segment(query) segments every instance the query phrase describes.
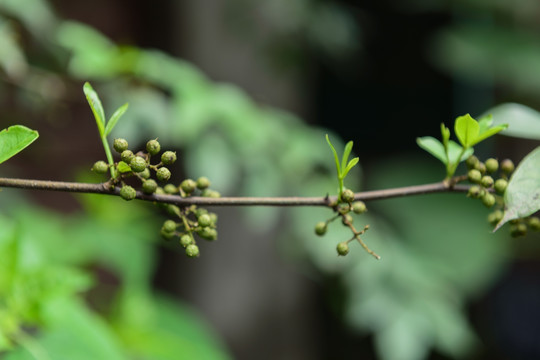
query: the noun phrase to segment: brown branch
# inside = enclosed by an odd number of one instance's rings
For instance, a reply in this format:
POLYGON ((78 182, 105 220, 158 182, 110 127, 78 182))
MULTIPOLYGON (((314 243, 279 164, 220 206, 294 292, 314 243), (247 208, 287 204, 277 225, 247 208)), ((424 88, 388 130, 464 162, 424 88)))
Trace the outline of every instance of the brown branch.
MULTIPOLYGON (((222 197, 218 198, 202 197, 189 197, 183 198, 177 195, 160 195, 156 194, 148 195, 138 191, 136 198, 141 200, 173 204, 181 206, 192 205, 221 206, 328 206, 337 200, 335 196, 317 197, 222 197)), ((119 195, 119 187, 112 188, 106 183, 97 184, 53 181, 6 178, 0 178, 0 187, 69 192, 82 193, 92 193, 110 195, 119 195)), ((469 186, 455 185, 455 181, 435 183, 388 189, 359 192, 355 194, 355 200, 369 201, 422 194, 452 192, 464 192, 468 191, 469 186)))

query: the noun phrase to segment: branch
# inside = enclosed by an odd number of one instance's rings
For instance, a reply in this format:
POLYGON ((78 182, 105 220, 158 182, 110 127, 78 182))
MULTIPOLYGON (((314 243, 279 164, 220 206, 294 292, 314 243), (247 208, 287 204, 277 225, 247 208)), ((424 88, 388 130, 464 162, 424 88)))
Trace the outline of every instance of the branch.
MULTIPOLYGON (((195 205, 218 206, 327 206, 336 201, 337 196, 315 197, 222 197, 218 198, 202 197, 189 197, 183 198, 177 195, 161 195, 157 194, 147 195, 137 190, 137 199, 148 201, 173 204, 180 206, 195 205)), ((110 195, 119 195, 120 187, 113 188, 107 183, 101 183, 97 184, 53 181, 5 178, 0 178, 0 187, 17 188, 39 190, 84 193, 92 193, 110 195)), ((368 201, 423 194, 453 192, 467 192, 470 186, 455 185, 456 181, 445 181, 436 183, 372 191, 359 192, 355 194, 355 200, 368 201)))

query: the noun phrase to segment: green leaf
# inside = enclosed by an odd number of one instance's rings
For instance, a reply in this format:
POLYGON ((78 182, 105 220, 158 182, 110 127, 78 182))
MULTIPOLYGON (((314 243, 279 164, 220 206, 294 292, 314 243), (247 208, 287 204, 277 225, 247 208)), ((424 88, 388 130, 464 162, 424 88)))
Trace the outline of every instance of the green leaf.
POLYGON ((450 163, 455 164, 456 164, 466 159, 475 152, 473 148, 469 148, 462 154, 463 148, 462 146, 461 146, 457 143, 451 140, 448 143, 448 156, 450 163), (463 155, 460 157, 459 159, 460 155, 463 155))
POLYGON ((474 145, 486 139, 487 138, 492 136, 507 128, 508 126, 507 124, 503 124, 488 129, 485 131, 480 133, 475 140, 472 145, 474 145))
POLYGON ((357 157, 352 159, 351 159, 347 165, 343 172, 343 177, 345 177, 352 168, 359 162, 359 158, 357 157))
POLYGON ((528 216, 540 210, 540 148, 539 146, 523 159, 514 172, 509 182, 504 195, 505 207, 505 212, 503 218, 499 223, 494 230, 495 231, 507 222, 511 220, 528 216))
POLYGON ((97 94, 92 87, 87 81, 83 86, 83 90, 86 96, 88 102, 93 112, 97 125, 101 138, 105 136, 105 114, 100 100, 97 94))
POLYGON ((507 122, 510 126, 501 133, 501 135, 522 138, 540 140, 540 112, 537 111, 529 107, 515 103, 503 103, 487 111, 493 115, 495 125, 500 125, 507 122))
POLYGON ((15 125, 9 127, 5 129, 0 132, 0 164, 24 149, 39 137, 38 132, 21 125, 15 125))
POLYGON ((450 130, 443 124, 445 123, 441 123, 441 130, 442 142, 444 146, 445 149, 447 149, 449 138, 450 140, 450 130))
POLYGON ((333 153, 336 165, 338 177, 341 177, 341 169, 339 161, 338 155, 334 147, 330 142, 328 134, 326 134, 326 140, 331 149, 333 153))
POLYGON ((492 126, 493 122, 493 117, 491 113, 489 114, 484 116, 478 120, 479 125, 480 129, 480 133, 482 133, 486 131, 492 126))
MULTIPOLYGON (((448 162, 447 156, 445 152, 445 147, 440 141, 433 137, 427 136, 417 138, 417 143, 421 148, 425 150, 438 159, 446 165, 448 162)), ((444 135, 443 138, 444 140, 444 135)))
POLYGON ((480 131, 480 127, 477 121, 472 118, 468 113, 466 115, 458 117, 455 122, 455 131, 456 135, 461 143, 465 148, 471 147, 475 143, 480 131))
POLYGON ((131 171, 131 167, 126 163, 123 161, 119 161, 117 167, 118 171, 122 173, 126 173, 131 171))
MULTIPOLYGON (((346 145, 342 156, 341 169, 345 169, 346 168, 349 156, 352 150, 353 145, 353 141, 349 141, 346 145)), ((343 177, 344 177, 347 171, 344 170, 343 177)))
POLYGON ((117 109, 115 113, 112 115, 110 119, 106 125, 105 132, 105 136, 108 136, 111 132, 121 117, 126 111, 128 108, 129 104, 125 103, 124 105, 117 109))

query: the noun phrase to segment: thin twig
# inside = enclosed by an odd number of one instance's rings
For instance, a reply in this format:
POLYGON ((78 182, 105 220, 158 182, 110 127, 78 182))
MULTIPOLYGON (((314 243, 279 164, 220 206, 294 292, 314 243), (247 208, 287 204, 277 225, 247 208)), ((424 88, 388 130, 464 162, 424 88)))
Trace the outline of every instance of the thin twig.
MULTIPOLYGON (((336 196, 316 197, 222 197, 218 198, 202 197, 189 197, 183 198, 177 195, 164 195, 156 194, 148 195, 138 191, 136 198, 141 200, 173 204, 181 206, 194 205, 219 206, 329 206, 336 201, 336 196)), ((108 183, 101 183, 97 184, 40 180, 19 179, 11 178, 0 178, 0 187, 17 188, 52 191, 57 191, 81 193, 92 193, 110 195, 119 195, 119 187, 111 188, 108 183)), ((390 189, 359 192, 355 194, 355 200, 369 201, 422 194, 452 192, 464 192, 468 191, 469 186, 457 185, 453 182, 440 182, 436 183, 395 188, 390 189)))

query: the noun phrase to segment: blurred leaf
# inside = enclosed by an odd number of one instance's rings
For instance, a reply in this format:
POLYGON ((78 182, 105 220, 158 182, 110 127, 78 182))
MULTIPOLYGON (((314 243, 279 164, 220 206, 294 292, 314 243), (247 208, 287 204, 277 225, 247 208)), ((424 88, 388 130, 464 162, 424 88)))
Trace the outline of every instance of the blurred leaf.
POLYGON ((429 136, 424 136, 426 137, 421 137, 417 138, 417 143, 421 148, 425 150, 438 159, 446 165, 448 161, 445 151, 444 146, 439 140, 433 137, 429 136))
POLYGON ((508 128, 501 132, 501 135, 511 136, 515 137, 540 140, 540 113, 532 108, 516 103, 506 103, 494 107, 486 112, 492 115, 494 120, 494 125, 499 125, 505 123, 509 124, 508 128))
POLYGON ((12 24, 8 22, 0 20, 0 64, 4 71, 11 80, 20 81, 26 75, 28 65, 24 53, 16 39, 17 35, 14 30, 12 24))
POLYGON ((473 154, 474 150, 473 148, 469 148, 462 154, 462 150, 463 150, 462 146, 451 140, 449 141, 448 142, 448 155, 450 162, 455 164, 456 163, 463 161, 473 154), (461 154, 461 158, 459 158, 460 156, 461 154))
POLYGON ((511 220, 528 216, 540 210, 540 146, 526 156, 520 163, 512 175, 504 194, 505 210, 503 218, 496 226, 495 231, 507 222, 511 220))
POLYGON ((86 82, 83 87, 84 92, 87 100, 91 108, 95 118, 99 132, 100 136, 103 137, 105 136, 105 123, 106 119, 102 104, 99 97, 90 84, 90 83, 86 82))
POLYGON ((57 20, 48 2, 44 0, 2 0, 0 3, 0 9, 5 12, 21 20, 30 31, 32 31, 33 35, 39 37, 45 37, 53 30, 57 22, 57 20))
POLYGON ((128 108, 128 103, 126 103, 116 110, 114 114, 112 115, 105 128, 105 136, 108 136, 114 128, 121 117, 127 110, 128 108))
POLYGON ((4 162, 28 146, 39 137, 38 132, 21 125, 14 125, 0 131, 0 163, 4 162))
POLYGON ((349 141, 346 145, 343 152, 341 164, 341 169, 345 169, 347 166, 348 161, 350 154, 352 150, 353 145, 353 141, 349 141))

